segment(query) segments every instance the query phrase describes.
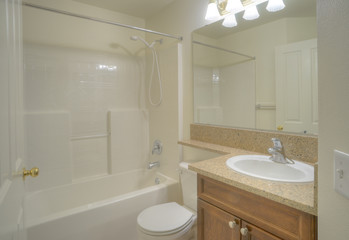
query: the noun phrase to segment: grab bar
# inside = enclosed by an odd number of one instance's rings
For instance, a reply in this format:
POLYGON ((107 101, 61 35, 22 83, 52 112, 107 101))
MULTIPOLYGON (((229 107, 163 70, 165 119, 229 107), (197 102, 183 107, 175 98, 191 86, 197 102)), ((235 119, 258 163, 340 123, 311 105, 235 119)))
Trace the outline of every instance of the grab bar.
POLYGON ((72 141, 77 140, 89 139, 96 138, 101 138, 110 136, 110 132, 105 133, 92 135, 88 135, 76 136, 71 136, 71 138, 70 138, 72 141))
POLYGON ((276 106, 274 105, 260 104, 256 104, 256 107, 254 107, 258 110, 275 110, 276 108, 276 106))

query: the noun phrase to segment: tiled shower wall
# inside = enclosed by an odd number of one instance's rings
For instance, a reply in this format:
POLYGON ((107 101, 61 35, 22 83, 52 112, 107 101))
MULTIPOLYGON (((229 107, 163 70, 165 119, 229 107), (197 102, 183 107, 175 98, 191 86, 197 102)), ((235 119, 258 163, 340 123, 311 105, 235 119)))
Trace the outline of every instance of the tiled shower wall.
POLYGON ((145 158, 148 145, 148 114, 145 107, 144 57, 107 53, 95 51, 26 43, 24 47, 24 102, 28 165, 40 167, 41 173, 40 179, 33 179, 27 187, 29 191, 70 183, 75 180, 142 167, 146 162, 145 158), (111 149, 116 143, 119 147, 118 152, 111 149), (126 134, 125 129, 128 129, 130 134, 126 134), (130 142, 137 141, 131 146, 130 142))

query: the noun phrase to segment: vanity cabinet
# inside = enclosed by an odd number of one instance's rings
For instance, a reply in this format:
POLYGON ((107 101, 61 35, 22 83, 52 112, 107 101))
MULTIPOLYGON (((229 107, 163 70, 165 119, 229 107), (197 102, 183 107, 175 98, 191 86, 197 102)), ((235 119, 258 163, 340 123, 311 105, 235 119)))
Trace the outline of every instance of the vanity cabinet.
POLYGON ((317 240, 316 229, 317 217, 287 206, 259 196, 204 176, 198 174, 198 240, 218 240, 216 239, 228 240, 317 240))

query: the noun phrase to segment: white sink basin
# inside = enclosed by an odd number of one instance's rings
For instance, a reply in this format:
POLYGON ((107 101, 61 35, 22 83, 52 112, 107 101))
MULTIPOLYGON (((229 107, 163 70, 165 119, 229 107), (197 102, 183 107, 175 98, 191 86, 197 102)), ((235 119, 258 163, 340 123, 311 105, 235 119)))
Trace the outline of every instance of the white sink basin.
POLYGON ((303 183, 308 182, 314 182, 314 167, 310 165, 295 160, 295 164, 284 164, 276 163, 270 160, 270 156, 260 155, 240 155, 228 159, 225 164, 230 168, 240 173, 254 177, 269 180, 283 182, 303 183))

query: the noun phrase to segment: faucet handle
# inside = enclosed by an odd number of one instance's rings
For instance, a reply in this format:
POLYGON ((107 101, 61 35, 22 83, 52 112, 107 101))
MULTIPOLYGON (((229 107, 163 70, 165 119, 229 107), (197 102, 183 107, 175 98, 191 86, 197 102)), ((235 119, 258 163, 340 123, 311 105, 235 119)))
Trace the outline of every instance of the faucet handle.
POLYGON ((159 140, 155 140, 153 144, 152 153, 153 156, 154 154, 154 153, 158 155, 160 155, 162 151, 163 146, 162 145, 161 141, 159 140))
POLYGON ((271 139, 273 143, 275 148, 282 149, 283 147, 283 145, 280 139, 276 138, 273 138, 271 139))

